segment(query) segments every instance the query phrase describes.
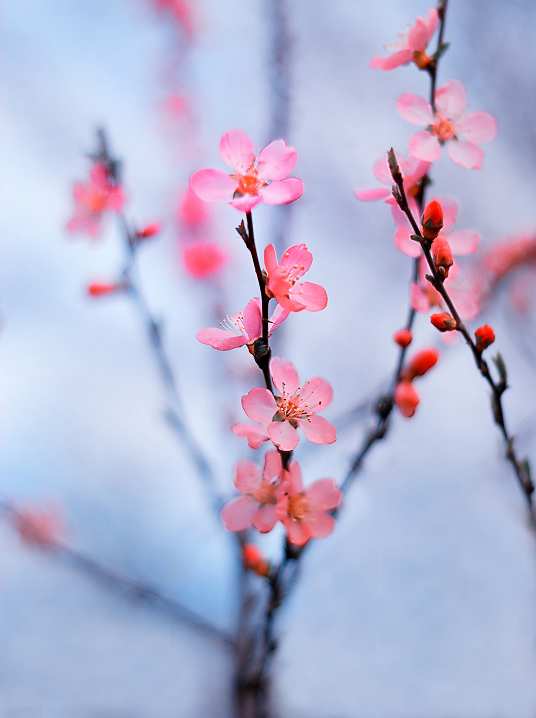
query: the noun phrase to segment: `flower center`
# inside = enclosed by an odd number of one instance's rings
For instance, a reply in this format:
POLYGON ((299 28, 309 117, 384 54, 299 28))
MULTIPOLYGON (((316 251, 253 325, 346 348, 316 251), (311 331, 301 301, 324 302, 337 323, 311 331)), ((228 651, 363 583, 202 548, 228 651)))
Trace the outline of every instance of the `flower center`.
POLYGON ((245 174, 230 175, 237 183, 237 187, 236 192, 240 194, 244 194, 256 196, 260 188, 267 184, 258 179, 257 169, 251 166, 245 174))
POLYGON ((456 136, 456 131, 454 125, 451 121, 440 116, 441 115, 436 115, 438 120, 432 127, 433 132, 439 140, 446 141, 451 139, 456 136))
POLYGON ((260 505, 272 505, 277 503, 276 496, 276 487, 274 483, 268 482, 263 480, 257 490, 253 495, 256 501, 258 501, 260 505))
POLYGON ((244 337, 249 338, 244 326, 243 319, 243 312, 241 311, 236 314, 237 315, 231 316, 227 315, 224 320, 224 321, 219 324, 222 328, 228 331, 232 334, 240 336, 241 335, 246 336, 244 337))
POLYGON ((288 497, 287 513, 290 519, 294 521, 300 521, 304 519, 309 512, 310 507, 304 493, 297 494, 299 495, 288 497))
POLYGON ((101 212, 104 208, 107 196, 96 189, 93 189, 89 191, 87 199, 87 206, 90 212, 95 213, 101 212))

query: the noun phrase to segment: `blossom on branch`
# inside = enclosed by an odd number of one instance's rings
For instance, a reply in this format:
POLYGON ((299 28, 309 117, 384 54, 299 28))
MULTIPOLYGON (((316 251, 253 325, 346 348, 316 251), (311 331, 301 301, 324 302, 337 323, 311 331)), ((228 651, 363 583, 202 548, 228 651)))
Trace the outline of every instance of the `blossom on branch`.
POLYGON ((214 201, 232 196, 229 204, 239 210, 247 213, 260 202, 270 205, 286 204, 299 198, 303 192, 303 185, 300 179, 288 176, 295 166, 297 159, 297 151, 289 146, 281 139, 273 141, 256 156, 252 141, 242 130, 238 129, 225 133, 220 142, 220 151, 223 161, 235 170, 231 175, 217 169, 204 169, 196 171, 191 177, 190 186, 202 201, 214 201))
POLYGON ((90 181, 86 183, 78 183, 74 185, 73 193, 76 205, 74 217, 68 222, 67 227, 69 231, 74 232, 78 231, 86 233, 93 237, 99 234, 102 215, 107 210, 120 212, 124 202, 124 195, 120 185, 111 185, 106 168, 101 164, 96 164, 93 168, 90 175, 90 181))
POLYGON ((300 467, 297 461, 292 461, 287 471, 283 471, 283 476, 280 494, 276 508, 277 518, 285 525, 289 542, 298 546, 302 546, 311 538, 323 538, 330 534, 334 527, 334 518, 327 512, 338 507, 342 498, 342 493, 336 485, 334 480, 329 478, 320 479, 307 488, 303 487, 300 467))
POLYGON ((242 406, 246 414, 251 420, 265 425, 267 434, 274 444, 283 451, 292 451, 299 443, 298 426, 302 429, 307 438, 315 444, 330 444, 336 441, 336 428, 323 417, 317 416, 317 412, 321 411, 331 403, 333 394, 331 387, 324 379, 317 377, 307 381, 300 388, 298 374, 292 364, 278 357, 273 357, 270 363, 270 373, 275 386, 282 396, 276 397, 267 389, 256 387, 242 397, 242 406))
POLYGON ((438 23, 438 14, 436 8, 430 8, 428 14, 428 19, 418 16, 413 27, 405 34, 399 32, 399 40, 387 48, 391 48, 395 51, 387 58, 373 57, 370 63, 370 67, 386 70, 390 70, 413 61, 419 68, 424 69, 431 61, 430 57, 425 53, 426 46, 434 33, 438 23))
POLYGON ((269 297, 274 297, 280 306, 289 311, 296 312, 306 310, 315 312, 324 309, 328 302, 326 290, 320 285, 312 283, 298 281, 310 268, 313 258, 304 243, 290 247, 283 255, 278 265, 276 250, 273 244, 268 245, 264 252, 264 258, 267 275, 266 291, 269 297))
POLYGON ((436 111, 423 97, 406 93, 402 94, 396 103, 396 108, 402 118, 415 125, 425 125, 426 129, 418 131, 409 142, 409 148, 412 156, 423 161, 433 162, 441 157, 443 145, 447 144, 447 152, 452 161, 466 169, 481 169, 484 153, 477 145, 485 144, 494 139, 497 130, 495 120, 491 114, 484 112, 463 114, 467 99, 465 87, 460 81, 453 79, 438 89, 435 94, 436 111))
MULTIPOLYGON (((224 351, 246 345, 250 346, 263 335, 261 303, 260 298, 253 298, 244 309, 233 316, 229 316, 219 325, 223 328, 212 327, 203 329, 195 336, 201 343, 209 345, 216 349, 224 351)), ((270 326, 270 333, 287 318, 289 312, 278 305, 269 320, 270 326)))

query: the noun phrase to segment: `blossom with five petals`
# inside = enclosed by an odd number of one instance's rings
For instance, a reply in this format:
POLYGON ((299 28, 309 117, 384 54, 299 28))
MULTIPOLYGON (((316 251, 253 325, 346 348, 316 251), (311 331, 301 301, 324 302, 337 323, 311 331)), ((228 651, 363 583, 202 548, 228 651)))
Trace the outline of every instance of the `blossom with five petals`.
MULTIPOLYGON (((221 324, 222 329, 214 327, 202 329, 196 337, 201 343, 209 345, 216 349, 225 351, 242 346, 251 344, 262 336, 262 322, 261 299, 253 298, 243 310, 232 316, 228 316, 221 324)), ((270 320, 270 333, 288 317, 289 311, 277 306, 270 320)))
POLYGON ((330 444, 336 440, 336 428, 324 418, 316 415, 331 403, 333 394, 331 386, 323 378, 317 377, 305 382, 300 388, 298 374, 292 364, 278 357, 273 357, 270 363, 270 372, 273 381, 281 396, 276 398, 268 389, 256 387, 242 397, 242 406, 247 416, 254 421, 266 424, 266 432, 274 444, 283 451, 292 451, 299 442, 297 427, 301 427, 307 438, 316 444, 330 444))
POLYGON ((280 496, 277 503, 276 510, 277 518, 285 525, 289 542, 295 545, 302 546, 311 538, 323 538, 330 534, 334 527, 334 519, 327 511, 334 509, 339 505, 343 495, 332 479, 328 478, 320 479, 307 488, 303 488, 300 465, 295 461, 290 464, 289 469, 283 472, 280 496))
POLYGON ((124 195, 120 186, 111 184, 108 177, 108 173, 104 165, 96 163, 90 174, 90 182, 75 184, 73 191, 75 202, 75 215, 67 224, 68 230, 73 232, 78 231, 84 232, 93 237, 97 236, 100 230, 100 223, 103 213, 107 210, 121 211, 124 200, 124 195))
POLYGON ((202 201, 215 201, 233 195, 229 204, 239 210, 248 213, 260 202, 270 205, 286 204, 299 198, 303 192, 303 185, 300 179, 286 176, 293 170, 297 160, 297 151, 289 146, 281 139, 273 141, 256 156, 252 141, 242 130, 238 129, 225 133, 220 142, 220 151, 223 161, 234 169, 234 173, 230 175, 218 169, 204 169, 196 171, 190 178, 190 186, 202 201))
POLYGON ((276 506, 282 470, 281 455, 276 451, 271 451, 266 453, 264 466, 262 473, 255 462, 248 460, 243 460, 238 463, 236 471, 235 488, 243 495, 232 500, 223 507, 222 518, 228 530, 233 531, 243 531, 251 525, 264 534, 272 529, 277 519, 276 514, 276 506))
POLYGON ((438 23, 438 14, 436 9, 430 8, 428 14, 428 19, 418 16, 413 27, 405 34, 399 34, 400 40, 392 46, 395 51, 388 58, 373 57, 370 63, 370 67, 386 70, 390 70, 413 61, 422 69, 429 65, 430 59, 425 52, 426 46, 434 33, 438 23))
POLYGON ((296 312, 306 310, 315 312, 324 309, 327 304, 327 293, 322 286, 313 283, 297 281, 310 269, 313 258, 304 243, 290 247, 283 255, 278 265, 276 250, 273 244, 268 245, 264 252, 264 258, 267 275, 267 281, 266 288, 268 295, 275 298, 279 305, 289 311, 296 312))
POLYGON ((419 96, 405 93, 396 101, 396 108, 402 118, 413 124, 427 127, 415 134, 408 144, 412 156, 423 161, 433 162, 442 155, 442 145, 447 144, 447 152, 452 161, 466 169, 481 169, 484 152, 477 146, 492 141, 496 134, 496 122, 491 114, 484 112, 463 114, 466 104, 466 89, 460 81, 454 79, 439 88, 435 94, 436 112, 425 99, 419 96))

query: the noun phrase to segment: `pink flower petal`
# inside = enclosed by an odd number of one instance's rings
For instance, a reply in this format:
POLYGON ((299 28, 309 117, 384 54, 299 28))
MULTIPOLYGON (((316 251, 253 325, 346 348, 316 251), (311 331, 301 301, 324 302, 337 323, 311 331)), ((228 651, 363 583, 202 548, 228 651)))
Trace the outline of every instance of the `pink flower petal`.
POLYGON ((326 478, 315 481, 307 490, 307 498, 311 506, 315 508, 320 508, 324 510, 330 510, 336 508, 339 504, 342 498, 342 494, 340 490, 336 485, 333 479, 326 478))
POLYGON ((376 188, 378 189, 360 190, 356 190, 354 193, 357 198, 362 201, 374 201, 382 199, 385 199, 390 196, 391 192, 385 188, 376 188))
POLYGON ((277 520, 276 511, 276 504, 271 504, 260 507, 254 515, 252 521, 252 526, 262 533, 270 532, 277 520))
POLYGON ((302 479, 301 467, 297 461, 293 461, 290 466, 286 474, 285 490, 292 495, 298 494, 304 491, 302 479))
POLYGON ((409 49, 403 49, 385 58, 375 56, 371 59, 369 67, 376 69, 389 70, 408 63, 413 59, 413 50, 409 49))
POLYGON ((320 285, 307 282, 299 282, 291 288, 289 295, 290 300, 302 304, 302 309, 314 312, 322 310, 326 307, 328 299, 325 289, 320 285))
POLYGON ((236 469, 235 487, 241 494, 252 494, 256 492, 261 482, 261 475, 258 467, 256 463, 250 460, 245 459, 238 462, 236 469))
POLYGON ((319 509, 314 509, 309 516, 308 514, 306 521, 312 538, 324 538, 333 532, 334 526, 334 520, 325 510, 319 509))
POLYGON ((250 526, 254 515, 258 507, 258 502, 244 496, 241 496, 229 502, 223 507, 221 515, 225 525, 229 531, 239 531, 244 530, 250 526))
POLYGON ((297 159, 297 152, 293 147, 288 147, 281 138, 272 142, 259 153, 258 160, 258 176, 261 181, 272 180, 280 180, 288 176, 295 166, 297 159))
POLYGON ((480 235, 474 231, 468 230, 457 230, 448 234, 448 240, 453 253, 461 255, 466 255, 474 253, 477 249, 480 239, 480 235))
POLYGON ((217 169, 202 169, 193 173, 190 179, 190 186, 197 196, 204 201, 214 201, 226 198, 231 195, 236 187, 236 183, 231 179, 229 175, 222 171, 217 169))
POLYGON ((425 292, 423 290, 417 283, 413 283, 411 287, 410 294, 410 302, 412 307, 415 311, 426 312, 430 309, 430 303, 425 292))
POLYGON ((271 421, 278 408, 272 393, 266 389, 259 387, 255 387, 249 391, 247 395, 242 396, 242 406, 247 416, 254 421, 267 423, 271 421))
POLYGON ((311 536, 309 528, 303 521, 295 521, 287 519, 284 523, 287 529, 287 535, 289 542, 295 545, 300 546, 304 545, 308 541, 311 536))
POLYGON ((217 350, 226 351, 243 346, 248 342, 247 338, 243 336, 233 335, 227 330, 216 328, 205 328, 200 330, 196 336, 199 342, 212 347, 217 350))
POLYGON ((421 248, 419 243, 410 239, 411 231, 405 227, 399 227, 396 232, 394 238, 394 242, 396 246, 400 251, 409 256, 415 258, 419 257, 421 254, 421 248))
POLYGON ((261 302, 259 297, 254 298, 248 303, 243 311, 243 325, 248 337, 249 342, 253 341, 262 336, 262 321, 261 302))
POLYGON ((430 8, 428 20, 421 16, 417 17, 414 27, 409 31, 408 38, 408 46, 413 51, 423 51, 436 28, 438 21, 438 17, 437 10, 430 8))
POLYGON ((248 213, 257 205, 262 201, 261 195, 253 195, 245 194, 230 201, 228 204, 240 211, 248 213))
MULTIPOLYGON (((389 185, 393 184, 392 183, 392 178, 390 172, 386 155, 381 158, 382 159, 376 161, 373 166, 373 172, 376 177, 379 181, 389 185)), ((397 155, 398 158, 398 152, 397 155)))
POLYGON ((462 167, 469 169, 481 169, 484 155, 482 150, 471 142, 467 141, 460 141, 452 140, 447 143, 447 152, 452 161, 462 167))
POLYGON ((265 481, 269 481, 276 477, 280 476, 282 469, 282 462, 280 452, 273 450, 275 451, 268 451, 265 456, 264 466, 262 474, 265 481))
MULTIPOLYGON (((430 104, 422 97, 404 92, 398 99, 395 104, 397 110, 401 117, 407 121, 413 124, 424 126, 433 124, 434 120, 434 115, 430 104)), ((426 158, 417 158, 421 160, 426 158)))
POLYGON ((310 269, 313 259, 313 255, 307 248, 305 243, 294 245, 287 249, 282 256, 280 266, 286 268, 294 268, 294 271, 291 271, 290 275, 293 279, 301 276, 310 269))
POLYGON ((409 149, 412 155, 416 158, 424 161, 431 162, 435 161, 441 157, 442 149, 438 139, 431 133, 426 130, 423 130, 416 133, 411 139, 409 143, 409 149))
POLYGON ((273 273, 277 268, 278 265, 276 251, 274 245, 270 244, 265 248, 264 253, 264 261, 266 270, 269 275, 273 273))
POLYGON ((443 224, 442 233, 449 229, 455 222, 458 210, 458 204, 455 199, 448 197, 435 198, 440 204, 443 211, 443 224))
POLYGON ((270 333, 286 319, 289 315, 289 311, 277 304, 275 309, 270 319, 270 325, 269 327, 270 333))
POLYGON ((287 420, 282 422, 273 422, 268 425, 267 430, 268 435, 275 445, 279 447, 283 451, 290 451, 294 450, 299 442, 298 432, 293 428, 287 420))
POLYGON ((225 254, 218 245, 211 242, 200 241, 196 241, 182 248, 182 256, 184 267, 189 274, 197 279, 208 277, 214 274, 222 268, 226 262, 227 258, 225 254))
POLYGON ((220 141, 220 153, 223 160, 226 164, 234 168, 238 173, 243 174, 253 163, 255 159, 255 155, 253 143, 249 137, 240 129, 235 129, 224 134, 220 141))
POLYGON ((299 377, 292 363, 285 360, 279 357, 273 357, 270 362, 270 373, 274 383, 280 394, 287 393, 291 395, 295 394, 299 387, 299 377))
POLYGON ((257 449, 264 441, 268 441, 269 437, 266 431, 266 427, 246 422, 238 423, 232 426, 232 430, 235 435, 247 438, 248 444, 252 449, 257 449))
POLYGON ((497 131, 497 125, 494 117, 490 114, 486 112, 477 112, 464 115, 457 121, 456 126, 458 135, 478 145, 485 144, 491 141, 495 138, 497 131))
POLYGON ((263 202, 268 205, 276 205, 289 203, 301 197, 303 193, 303 184, 301 180, 297 178, 292 177, 287 179, 277 180, 259 190, 263 202))
POLYGON ((302 404, 308 403, 307 410, 312 412, 321 411, 331 404, 333 397, 333 391, 331 385, 325 380, 320 377, 316 377, 308 381, 306 381, 300 394, 300 400, 302 404))
POLYGON ((311 442, 319 444, 330 444, 336 442, 336 429, 332 424, 323 417, 315 415, 307 419, 297 420, 304 433, 311 442))
POLYGON ((437 89, 435 96, 437 112, 444 117, 451 118, 462 113, 465 108, 467 99, 466 91, 464 85, 458 80, 454 79, 437 89))

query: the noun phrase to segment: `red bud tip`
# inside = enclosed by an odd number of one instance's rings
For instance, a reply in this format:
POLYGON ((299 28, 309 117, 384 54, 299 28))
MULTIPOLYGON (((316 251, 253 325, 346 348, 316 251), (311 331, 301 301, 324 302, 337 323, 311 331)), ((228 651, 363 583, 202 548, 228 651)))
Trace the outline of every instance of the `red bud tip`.
POLYGON ((476 346, 479 351, 483 351, 485 349, 493 343, 495 339, 494 331, 492 327, 486 324, 482 326, 475 331, 476 342, 476 346))
POLYGON ((270 567, 269 562, 265 560, 259 548, 253 544, 245 544, 243 547, 243 560, 246 568, 262 576, 268 576, 270 567))
POLYGON ((415 377, 424 375, 430 369, 435 365, 439 357, 439 352, 435 348, 429 347, 418 352, 413 358, 410 364, 405 377, 407 381, 412 381, 415 377))
POLYGON ((457 326, 456 322, 450 314, 446 313, 437 313, 431 315, 430 320, 433 325, 441 332, 456 330, 457 326))
POLYGON ((401 413, 408 418, 412 417, 420 400, 417 392, 411 382, 405 380, 398 383, 394 395, 394 401, 401 413))
POLYGON ((137 234, 138 238, 148 238, 153 236, 157 234, 161 231, 162 227, 159 223, 153 223, 146 226, 142 231, 138 231, 137 234))
POLYGON ((412 332, 408 329, 403 329, 398 331, 394 334, 393 338, 396 343, 403 348, 405 348, 411 343, 412 339, 412 332))
POLYGON ((124 286, 120 283, 110 284, 97 283, 93 283, 89 285, 87 291, 90 296, 97 297, 112 293, 122 288, 124 286))
POLYGON ((448 241, 441 236, 434 241, 432 249, 432 255, 434 259, 436 269, 441 278, 444 279, 448 276, 449 270, 453 263, 453 255, 448 241))
POLYGON ((433 199, 425 208, 422 217, 423 238, 434 241, 433 240, 437 237, 443 226, 443 213, 442 208, 439 202, 433 199))

